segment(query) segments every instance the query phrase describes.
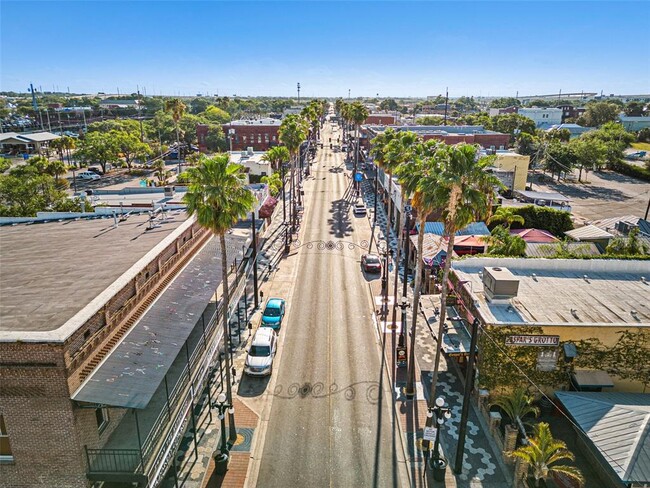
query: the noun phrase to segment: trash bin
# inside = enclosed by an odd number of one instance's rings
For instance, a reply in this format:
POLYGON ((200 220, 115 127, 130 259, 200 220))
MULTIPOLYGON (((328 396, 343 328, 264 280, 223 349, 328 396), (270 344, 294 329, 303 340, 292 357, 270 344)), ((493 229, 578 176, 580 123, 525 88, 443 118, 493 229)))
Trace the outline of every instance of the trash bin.
POLYGON ((430 462, 433 474, 433 479, 436 481, 444 481, 445 477, 446 469, 448 464, 445 459, 432 459, 430 462))
POLYGON ((220 475, 224 475, 228 469, 229 457, 227 453, 219 453, 214 456, 215 462, 215 470, 216 474, 220 475))

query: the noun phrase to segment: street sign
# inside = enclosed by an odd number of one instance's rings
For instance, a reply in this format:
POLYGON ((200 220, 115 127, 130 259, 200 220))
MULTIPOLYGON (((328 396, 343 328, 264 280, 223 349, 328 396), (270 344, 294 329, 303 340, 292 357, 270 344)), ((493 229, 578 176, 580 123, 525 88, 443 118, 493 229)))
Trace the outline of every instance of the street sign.
POLYGON ((355 175, 355 181, 357 182, 361 182, 363 179, 363 174, 359 172, 358 171, 355 175))
POLYGON ((398 366, 406 366, 407 364, 407 354, 406 347, 402 346, 398 346, 397 349, 397 358, 398 366))
POLYGON ((407 204, 404 208, 405 208, 405 212, 409 213, 410 212, 412 211, 412 206, 407 204))
POLYGON ((433 427, 424 427, 423 439, 428 441, 435 442, 437 435, 437 428, 433 427))
POLYGON ((514 346, 558 346, 560 341, 560 336, 530 335, 510 335, 505 337, 505 345, 514 346))

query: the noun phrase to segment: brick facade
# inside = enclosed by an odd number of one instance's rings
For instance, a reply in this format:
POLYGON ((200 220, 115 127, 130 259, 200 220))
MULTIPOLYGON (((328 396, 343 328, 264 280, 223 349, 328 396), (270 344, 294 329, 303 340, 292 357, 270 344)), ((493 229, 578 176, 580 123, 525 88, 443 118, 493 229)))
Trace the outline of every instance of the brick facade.
POLYGON ((397 123, 396 116, 391 114, 370 114, 364 123, 364 124, 379 125, 394 125, 397 123))
POLYGON ((439 140, 447 144, 451 145, 463 142, 480 145, 483 148, 490 149, 492 145, 496 149, 504 148, 504 149, 508 147, 510 137, 509 134, 502 134, 498 133, 490 134, 447 134, 443 135, 431 134, 426 134, 422 136, 424 140, 434 139, 439 140))
POLYGON ((238 151, 245 150, 249 147, 252 147, 254 151, 265 151, 274 146, 279 145, 278 135, 279 125, 273 125, 251 124, 250 125, 224 124, 222 127, 225 135, 232 143, 232 151, 238 151), (228 134, 231 128, 235 131, 233 135, 228 134))
POLYGON ((84 380, 117 343, 116 336, 124 333, 146 309, 143 302, 165 287, 163 280, 177 272, 184 264, 209 238, 210 234, 195 224, 180 235, 79 328, 62 343, 0 342, 0 411, 5 419, 14 461, 0 464, 0 486, 8 488, 27 488, 40 487, 75 488, 87 486, 84 445, 90 448, 101 448, 128 410, 118 408, 108 409, 109 422, 100 433, 94 408, 80 408, 69 399, 84 380))

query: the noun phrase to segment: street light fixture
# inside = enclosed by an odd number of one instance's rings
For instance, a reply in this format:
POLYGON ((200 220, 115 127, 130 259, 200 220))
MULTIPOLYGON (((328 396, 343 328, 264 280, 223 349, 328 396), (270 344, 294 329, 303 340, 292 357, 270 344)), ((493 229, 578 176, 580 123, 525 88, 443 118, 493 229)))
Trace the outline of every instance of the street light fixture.
POLYGON ((442 425, 451 418, 451 409, 445 406, 445 400, 442 396, 435 399, 434 406, 428 407, 427 416, 430 421, 435 422, 436 433, 434 443, 433 456, 431 460, 431 464, 433 471, 434 480, 439 481, 444 481, 447 464, 447 460, 440 456, 439 448, 440 444, 440 436, 442 425))
POLYGON ((212 403, 212 408, 216 408, 218 412, 218 417, 221 422, 221 441, 220 452, 215 457, 215 470, 217 474, 221 475, 225 474, 228 469, 230 446, 227 441, 226 436, 225 416, 227 411, 231 416, 234 412, 234 407, 230 404, 228 404, 226 394, 222 392, 218 396, 216 402, 212 403))

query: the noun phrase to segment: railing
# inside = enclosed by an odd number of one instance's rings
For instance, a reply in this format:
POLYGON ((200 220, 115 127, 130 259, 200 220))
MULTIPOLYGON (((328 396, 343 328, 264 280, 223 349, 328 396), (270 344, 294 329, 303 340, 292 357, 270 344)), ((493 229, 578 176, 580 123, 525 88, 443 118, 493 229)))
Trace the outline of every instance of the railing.
POLYGON ((109 472, 114 473, 143 473, 139 449, 91 449, 85 448, 89 473, 109 472))
MULTIPOLYGON (((201 391, 208 385, 211 372, 211 366, 217 357, 223 334, 219 326, 224 304, 219 304, 215 311, 205 322, 205 342, 200 339, 173 387, 169 392, 168 408, 164 407, 158 415, 151 430, 142 443, 142 458, 139 450, 121 449, 86 449, 89 473, 103 472, 145 474, 149 479, 149 487, 155 487, 160 482, 175 453, 190 420, 190 411, 201 391), (190 383, 190 372, 193 372, 190 383)), ((239 273, 230 283, 231 297, 236 297, 243 291, 246 277, 239 273)))

